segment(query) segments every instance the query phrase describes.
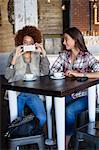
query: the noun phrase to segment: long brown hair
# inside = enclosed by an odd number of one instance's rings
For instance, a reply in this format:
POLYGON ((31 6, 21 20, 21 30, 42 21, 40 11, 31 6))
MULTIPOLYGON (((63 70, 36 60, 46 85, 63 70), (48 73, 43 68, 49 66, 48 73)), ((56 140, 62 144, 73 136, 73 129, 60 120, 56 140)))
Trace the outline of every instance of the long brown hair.
POLYGON ((65 30, 64 31, 64 35, 65 33, 68 34, 73 40, 74 38, 75 44, 75 46, 81 50, 81 51, 86 52, 88 51, 86 46, 85 43, 83 36, 80 30, 75 27, 70 27, 72 28, 69 28, 65 30))

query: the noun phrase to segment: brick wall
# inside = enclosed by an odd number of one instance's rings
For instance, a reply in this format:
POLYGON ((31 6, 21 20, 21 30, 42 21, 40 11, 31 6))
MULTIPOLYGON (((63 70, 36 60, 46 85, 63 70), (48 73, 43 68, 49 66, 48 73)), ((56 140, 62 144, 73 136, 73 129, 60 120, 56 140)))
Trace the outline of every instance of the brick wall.
MULTIPOLYGON (((80 30, 84 32, 89 31, 90 31, 90 15, 89 10, 90 12, 89 7, 89 0, 71 0, 71 26, 75 26, 79 28, 80 30)), ((96 31, 99 36, 99 25, 94 25, 93 20, 94 17, 93 12, 92 3, 91 5, 91 20, 92 18, 91 23, 91 29, 96 31)), ((98 9, 99 7, 99 1, 97 1, 98 9)), ((97 16, 99 19, 99 8, 98 11, 98 16, 97 16)))
MULTIPOLYGON (((38 0, 38 4, 39 8, 38 10, 39 14, 39 27, 43 34, 49 34, 47 33, 54 34, 62 34, 62 16, 61 5, 61 1, 59 0, 51 0, 51 3, 49 4, 48 5, 47 0, 38 0)), ((0 0, 0 4, 1 18, 0 35, 0 52, 9 51, 11 51, 14 47, 14 39, 13 30, 12 26, 8 21, 7 6, 8 0, 0 0)))
POLYGON ((72 15, 71 21, 71 25, 79 27, 79 29, 85 30, 88 29, 88 24, 89 26, 88 22, 89 18, 88 11, 88 3, 85 3, 89 0, 76 0, 74 1, 75 0, 71 1, 71 17, 72 15))
POLYGON ((47 0, 42 0, 42 3, 41 0, 38 0, 39 10, 39 27, 44 34, 62 34, 63 27, 62 22, 62 15, 61 4, 61 0, 51 0, 51 3, 48 3, 47 0))
MULTIPOLYGON (((49 4, 48 5, 47 0, 38 0, 38 4, 39 10, 38 8, 39 16, 39 27, 43 34, 62 34, 63 27, 62 20, 62 13, 61 6, 62 0, 51 0, 51 3, 49 4)), ((1 13, 0 19, 1 17, 0 24, 0 52, 11 51, 14 47, 14 37, 12 25, 8 22, 7 6, 8 0, 0 0, 0 15, 1 13)), ((89 0, 70 0, 71 4, 71 8, 70 6, 71 11, 70 18, 70 22, 71 26, 77 26, 80 30, 84 32, 89 30, 89 0)), ((92 19, 92 29, 96 31, 99 36, 99 25, 94 25, 92 19)), ((99 0, 98 3, 98 22, 99 20, 99 0)))
POLYGON ((14 47, 14 39, 13 41, 14 37, 12 27, 10 23, 8 22, 7 9, 7 0, 0 0, 0 8, 1 18, 0 33, 0 52, 9 51, 11 51, 14 47))

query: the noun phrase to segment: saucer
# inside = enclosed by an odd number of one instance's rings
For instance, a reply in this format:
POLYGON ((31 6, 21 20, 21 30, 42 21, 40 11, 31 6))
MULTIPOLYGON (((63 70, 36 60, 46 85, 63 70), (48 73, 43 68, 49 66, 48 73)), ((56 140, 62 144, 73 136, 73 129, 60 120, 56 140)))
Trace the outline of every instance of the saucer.
POLYGON ((60 77, 50 76, 51 79, 56 79, 57 80, 64 79, 66 77, 64 75, 60 77))
POLYGON ((37 77, 27 78, 24 77, 23 80, 26 81, 33 81, 37 79, 37 77))

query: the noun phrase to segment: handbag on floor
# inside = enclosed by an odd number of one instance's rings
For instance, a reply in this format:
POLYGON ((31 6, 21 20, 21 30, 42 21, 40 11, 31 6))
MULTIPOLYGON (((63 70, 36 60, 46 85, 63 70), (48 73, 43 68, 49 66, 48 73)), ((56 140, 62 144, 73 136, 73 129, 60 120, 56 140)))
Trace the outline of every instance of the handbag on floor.
POLYGON ((13 121, 12 122, 8 128, 6 134, 5 132, 5 137, 14 138, 18 138, 28 136, 36 135, 41 134, 42 131, 40 127, 39 129, 39 122, 38 118, 37 118, 33 115, 29 115, 22 117, 18 117, 13 121))

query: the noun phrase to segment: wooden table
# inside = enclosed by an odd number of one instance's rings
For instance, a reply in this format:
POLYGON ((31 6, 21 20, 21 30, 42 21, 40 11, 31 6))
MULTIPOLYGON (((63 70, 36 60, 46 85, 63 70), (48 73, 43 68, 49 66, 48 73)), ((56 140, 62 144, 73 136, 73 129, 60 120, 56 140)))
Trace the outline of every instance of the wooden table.
POLYGON ((99 84, 99 79, 88 79, 88 80, 83 82, 79 82, 71 78, 67 78, 60 80, 54 80, 49 78, 51 77, 47 76, 43 76, 45 77, 40 77, 35 81, 29 82, 25 82, 21 80, 16 82, 10 83, 5 82, 4 80, 5 79, 1 77, 1 84, 3 89, 9 90, 9 100, 10 112, 10 116, 13 115, 13 111, 14 113, 14 117, 18 116, 17 115, 17 99, 15 96, 15 92, 17 91, 21 92, 25 92, 37 94, 45 95, 47 99, 47 101, 50 101, 51 103, 51 97, 54 96, 55 112, 56 122, 57 138, 58 150, 65 150, 65 96, 72 94, 73 92, 77 92, 84 89, 88 88, 89 104, 90 107, 90 103, 91 105, 91 109, 89 108, 89 116, 90 121, 94 121, 95 120, 95 111, 96 93, 96 84, 99 84), (14 110, 14 111, 11 110, 15 109, 14 110), (94 112, 92 112, 93 110, 94 112))

